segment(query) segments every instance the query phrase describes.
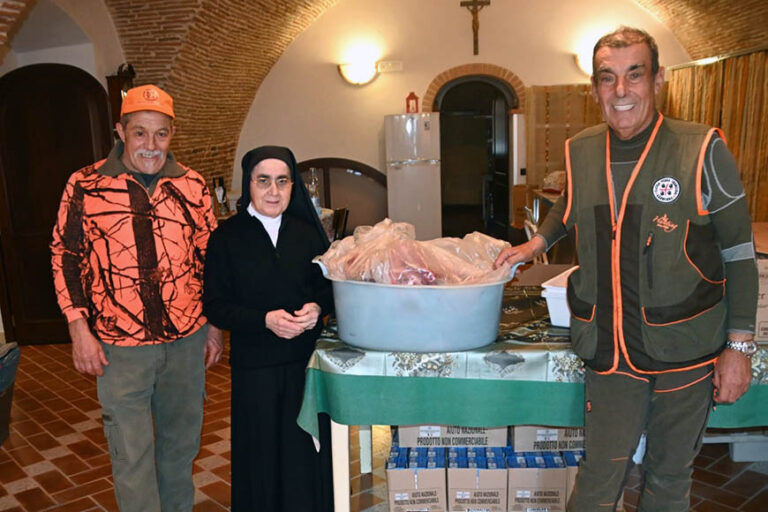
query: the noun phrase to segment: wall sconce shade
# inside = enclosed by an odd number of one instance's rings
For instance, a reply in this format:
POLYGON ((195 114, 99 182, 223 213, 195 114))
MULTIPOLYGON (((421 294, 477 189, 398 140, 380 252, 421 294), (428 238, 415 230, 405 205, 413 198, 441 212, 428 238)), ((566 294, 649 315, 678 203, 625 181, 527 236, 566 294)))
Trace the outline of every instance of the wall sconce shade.
POLYGON ((579 70, 588 76, 591 76, 593 72, 592 65, 592 55, 591 50, 589 52, 579 53, 574 54, 574 58, 577 66, 579 70))
POLYGON ((375 79, 378 74, 376 62, 373 61, 361 62, 356 62, 341 64, 338 65, 339 72, 343 79, 349 83, 355 85, 363 85, 369 83, 375 79))

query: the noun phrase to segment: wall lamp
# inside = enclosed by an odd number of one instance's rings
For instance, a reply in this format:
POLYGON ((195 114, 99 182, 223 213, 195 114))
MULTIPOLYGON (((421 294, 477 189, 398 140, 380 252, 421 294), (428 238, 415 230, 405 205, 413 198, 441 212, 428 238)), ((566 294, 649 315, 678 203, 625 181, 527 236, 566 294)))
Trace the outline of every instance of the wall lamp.
POLYGON ((369 83, 375 79, 378 75, 377 63, 374 61, 365 61, 362 60, 353 62, 340 64, 338 66, 338 70, 343 79, 349 83, 355 85, 363 85, 369 83))
POLYGON ((592 49, 591 48, 584 52, 575 53, 574 57, 576 64, 580 71, 588 76, 591 76, 593 72, 592 49))
POLYGON ((337 65, 340 74, 345 81, 353 85, 364 85, 373 81, 381 72, 402 71, 403 66, 401 61, 384 61, 376 62, 372 60, 361 60, 337 65))

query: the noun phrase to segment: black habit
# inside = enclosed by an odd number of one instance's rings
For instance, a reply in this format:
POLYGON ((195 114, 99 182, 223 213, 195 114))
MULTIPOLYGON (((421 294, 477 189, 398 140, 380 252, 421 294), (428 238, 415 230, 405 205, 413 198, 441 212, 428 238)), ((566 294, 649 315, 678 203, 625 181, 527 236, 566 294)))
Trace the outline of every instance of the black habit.
POLYGON ((306 366, 322 327, 322 319, 333 307, 331 286, 312 259, 326 250, 328 242, 297 170, 293 156, 287 148, 263 147, 251 151, 243 158, 243 196, 237 215, 223 222, 210 238, 206 258, 203 302, 205 314, 213 325, 231 331, 230 361, 232 376, 231 426, 232 480, 232 510, 236 512, 262 511, 267 512, 327 512, 333 510, 329 420, 324 414, 320 421, 321 451, 317 454, 310 435, 298 427, 296 421, 302 401, 306 366), (289 206, 283 214, 275 248, 262 222, 248 213, 250 176, 255 164, 267 158, 277 158, 287 162, 294 183, 289 206), (280 338, 265 326, 266 312, 279 309, 292 313, 310 301, 321 306, 320 319, 315 327, 290 340, 280 338))

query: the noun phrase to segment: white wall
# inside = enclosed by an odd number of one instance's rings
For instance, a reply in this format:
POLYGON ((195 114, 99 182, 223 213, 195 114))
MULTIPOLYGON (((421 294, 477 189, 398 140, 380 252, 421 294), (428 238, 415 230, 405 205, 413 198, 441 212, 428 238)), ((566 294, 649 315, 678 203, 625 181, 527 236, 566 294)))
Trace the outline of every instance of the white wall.
MULTIPOLYGON (((51 63, 68 64, 83 69, 98 79, 95 66, 93 45, 89 43, 73 45, 16 53, 17 67, 43 63, 51 63)), ((100 82, 104 83, 103 78, 100 82)))
MULTIPOLYGON (((40 63, 56 63, 73 65, 86 71, 96 78, 106 90, 106 76, 115 73, 119 65, 124 62, 124 56, 116 30, 103 0, 51 0, 53 4, 66 14, 82 33, 89 42, 50 46, 43 44, 33 50, 23 51, 15 49, 13 39, 11 43, 11 49, 5 57, 0 68, 0 76, 22 66, 40 63)), ((57 30, 56 26, 49 26, 47 18, 33 17, 34 10, 40 6, 34 8, 28 18, 30 24, 22 24, 18 34, 32 30, 32 34, 23 34, 26 41, 35 40, 35 33, 42 41, 58 39, 43 32, 57 30)))
POLYGON ((576 68, 573 53, 585 35, 590 46, 603 34, 623 23, 646 29, 659 43, 662 66, 689 61, 688 55, 669 30, 630 0, 494 0, 491 6, 480 12, 480 55, 472 55, 471 15, 456 2, 441 0, 342 0, 324 14, 291 44, 267 76, 257 92, 241 132, 234 167, 233 188, 239 189, 241 173, 239 163, 243 154, 257 145, 275 144, 291 146, 299 160, 320 157, 342 157, 360 161, 384 171, 382 129, 384 115, 404 112, 406 95, 413 90, 421 99, 429 84, 439 73, 456 66, 471 63, 490 63, 512 70, 526 86, 588 82, 588 77, 576 68), (371 41, 381 49, 381 59, 403 61, 403 72, 383 73, 369 85, 357 87, 343 83, 336 69, 349 45, 359 39, 371 41))
POLYGON ((94 75, 106 89, 106 76, 115 74, 119 65, 123 63, 125 59, 117 32, 108 10, 103 0, 52 0, 60 8, 77 24, 93 45, 94 67, 94 75))

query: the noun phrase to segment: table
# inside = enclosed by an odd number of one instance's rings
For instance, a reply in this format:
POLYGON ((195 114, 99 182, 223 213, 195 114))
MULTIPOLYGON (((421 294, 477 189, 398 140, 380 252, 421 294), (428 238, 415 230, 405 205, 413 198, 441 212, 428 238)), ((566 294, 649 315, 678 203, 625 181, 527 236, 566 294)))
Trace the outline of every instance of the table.
MULTIPOLYGON (((348 441, 346 425, 385 425, 431 423, 470 426, 500 426, 524 424, 537 424, 557 426, 583 426, 583 375, 581 362, 569 347, 567 330, 549 325, 545 302, 538 286, 505 288, 499 339, 487 347, 464 352, 419 354, 369 351, 347 345, 336 339, 332 329, 325 330, 309 362, 303 404, 297 421, 302 428, 317 437, 317 413, 327 412, 332 420, 334 467, 334 487, 337 512, 349 511, 348 441)), ((768 356, 768 344, 763 344, 753 359, 753 387, 734 405, 717 405, 708 425, 715 428, 739 428, 768 425, 768 356)))

